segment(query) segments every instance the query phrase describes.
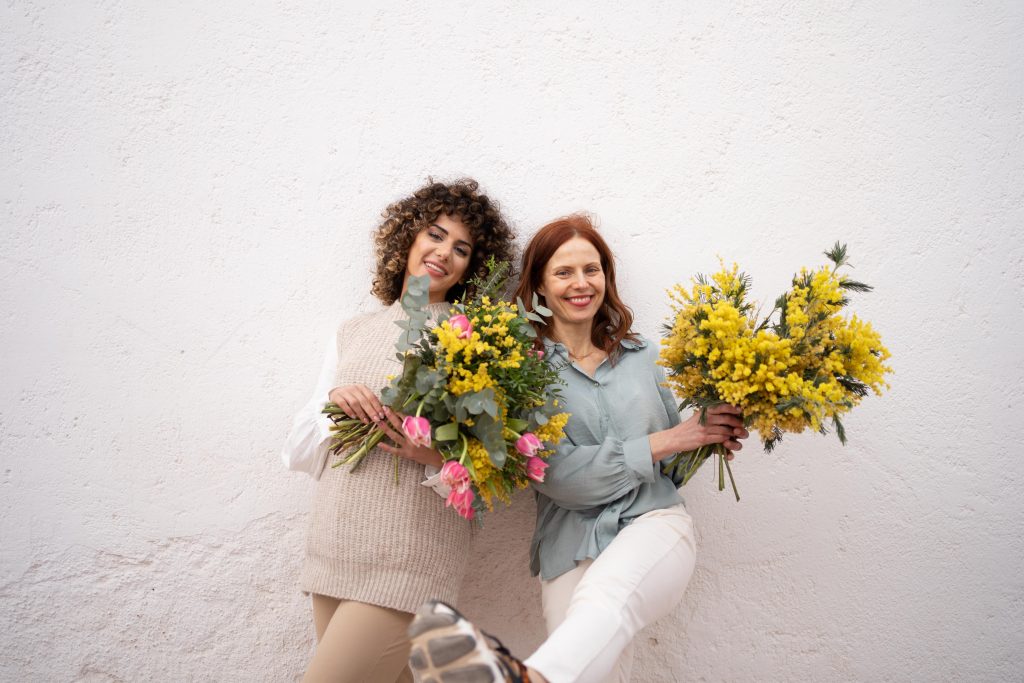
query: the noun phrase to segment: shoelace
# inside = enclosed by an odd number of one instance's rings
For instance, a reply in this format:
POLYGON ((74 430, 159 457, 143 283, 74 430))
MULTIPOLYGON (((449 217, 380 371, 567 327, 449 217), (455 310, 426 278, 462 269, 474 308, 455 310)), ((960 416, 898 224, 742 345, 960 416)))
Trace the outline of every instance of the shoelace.
POLYGON ((507 647, 497 638, 488 633, 482 633, 488 639, 490 648, 500 655, 499 660, 506 668, 515 667, 515 671, 509 670, 508 673, 512 678, 510 683, 531 683, 530 680, 527 667, 509 651, 507 647))

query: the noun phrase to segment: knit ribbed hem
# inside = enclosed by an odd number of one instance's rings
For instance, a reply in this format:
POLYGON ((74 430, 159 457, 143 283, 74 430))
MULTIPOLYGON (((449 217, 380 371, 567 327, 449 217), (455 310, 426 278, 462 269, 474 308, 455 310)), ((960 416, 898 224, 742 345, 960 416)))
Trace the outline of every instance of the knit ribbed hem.
POLYGON ((396 567, 369 566, 307 555, 300 576, 300 586, 304 593, 313 593, 344 600, 353 600, 413 614, 426 600, 437 599, 453 605, 457 603, 458 587, 462 580, 462 576, 430 576, 396 567))

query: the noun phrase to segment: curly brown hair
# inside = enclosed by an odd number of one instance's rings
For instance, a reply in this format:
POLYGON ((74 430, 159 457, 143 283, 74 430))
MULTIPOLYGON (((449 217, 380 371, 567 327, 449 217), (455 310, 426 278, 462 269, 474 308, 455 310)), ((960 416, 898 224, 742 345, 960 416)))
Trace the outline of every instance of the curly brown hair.
MULTIPOLYGON (((499 262, 504 261, 510 263, 510 278, 513 263, 515 233, 501 214, 497 204, 479 191, 479 183, 467 177, 450 183, 435 182, 431 177, 426 185, 407 197, 388 206, 382 214, 384 220, 374 232, 376 264, 372 293, 386 305, 394 303, 402 292, 409 250, 420 230, 433 222, 441 215, 450 215, 459 218, 469 231, 474 242, 469 264, 466 271, 466 281, 486 274, 486 262, 491 255, 499 262)), ((448 301, 474 295, 471 287, 455 285, 446 295, 448 301)))

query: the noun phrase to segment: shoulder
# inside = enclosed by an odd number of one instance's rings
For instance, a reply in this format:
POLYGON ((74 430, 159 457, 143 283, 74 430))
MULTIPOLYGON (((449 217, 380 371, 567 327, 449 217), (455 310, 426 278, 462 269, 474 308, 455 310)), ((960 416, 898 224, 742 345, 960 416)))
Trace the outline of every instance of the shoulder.
POLYGON ((642 351, 651 346, 649 340, 641 334, 635 333, 632 339, 630 338, 623 339, 620 343, 624 350, 633 351, 642 351))
POLYGON ((389 308, 381 308, 373 311, 359 313, 342 321, 337 328, 339 341, 356 337, 362 338, 375 336, 384 332, 390 333, 398 330, 388 313, 389 308))
POLYGON ((644 336, 636 333, 632 338, 626 338, 619 342, 621 350, 620 357, 623 360, 628 360, 633 363, 646 363, 656 359, 658 351, 656 343, 653 343, 644 336))

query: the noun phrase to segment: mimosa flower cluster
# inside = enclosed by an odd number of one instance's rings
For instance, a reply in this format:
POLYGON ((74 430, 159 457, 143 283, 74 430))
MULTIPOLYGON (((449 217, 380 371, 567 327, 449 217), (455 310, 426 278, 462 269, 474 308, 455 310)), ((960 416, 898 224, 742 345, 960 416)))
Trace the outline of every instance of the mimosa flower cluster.
MULTIPOLYGON (((556 370, 533 347, 537 335, 529 321, 538 314, 524 311, 524 306, 497 299, 508 266, 490 264, 490 275, 475 288, 481 294, 469 301, 453 303, 445 315, 428 327, 427 300, 429 277, 411 278, 401 302, 410 319, 399 324, 404 329, 397 345, 403 370, 381 391, 381 402, 405 415, 401 429, 413 444, 436 447, 444 460, 441 478, 450 491, 445 503, 468 520, 493 507, 494 498, 509 504, 513 490, 527 487, 530 481, 543 481, 546 459, 563 436, 568 414, 560 410, 557 389, 560 381, 556 370)), ((355 466, 383 436, 378 428, 357 424, 342 414, 336 421, 336 455, 358 444, 358 448, 338 463, 355 466)), ((325 411, 340 411, 332 403, 325 411)))
MULTIPOLYGON (((799 433, 809 428, 826 434, 831 425, 843 443, 847 440, 841 417, 856 406, 870 391, 879 396, 888 385, 884 377, 893 370, 885 363, 891 356, 871 324, 854 316, 844 317, 839 313, 849 302, 847 293, 871 291, 871 287, 837 272, 848 264, 846 245, 837 244, 825 254, 832 264, 815 270, 803 269, 793 277, 790 289, 776 300, 773 310, 759 323, 747 298, 750 281, 735 265, 724 267, 709 278, 699 274, 688 289, 678 285, 670 291, 675 315, 665 328, 660 363, 667 368, 669 385, 682 400, 682 407, 704 408, 726 402, 742 408, 745 426, 758 431, 767 452, 780 441, 784 432, 799 433)), ((719 455, 719 488, 724 488, 724 448, 715 446, 680 455, 665 464, 666 471, 680 484, 685 483, 711 454, 719 455)))

